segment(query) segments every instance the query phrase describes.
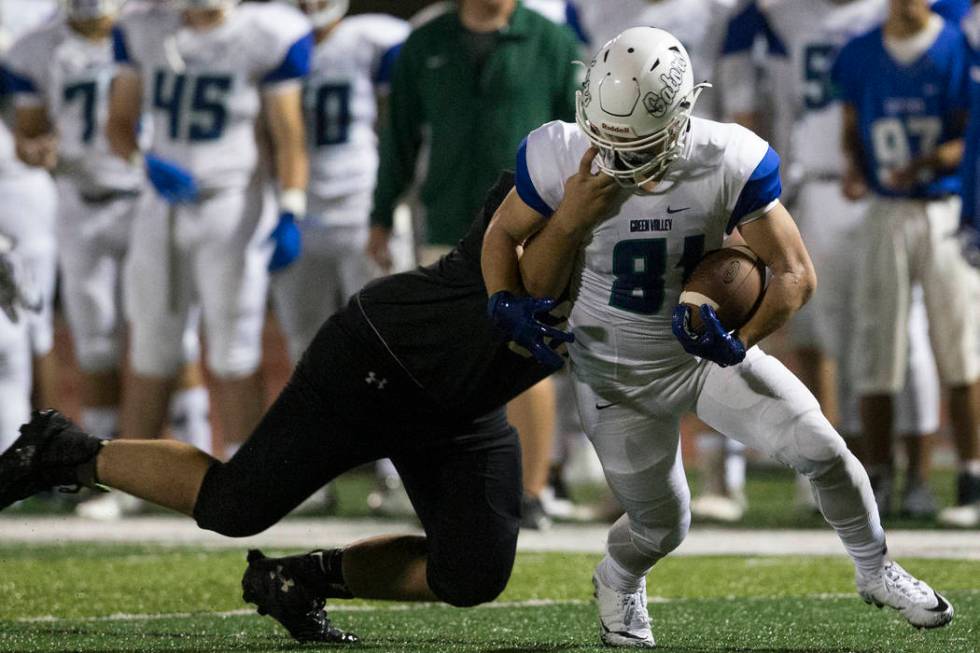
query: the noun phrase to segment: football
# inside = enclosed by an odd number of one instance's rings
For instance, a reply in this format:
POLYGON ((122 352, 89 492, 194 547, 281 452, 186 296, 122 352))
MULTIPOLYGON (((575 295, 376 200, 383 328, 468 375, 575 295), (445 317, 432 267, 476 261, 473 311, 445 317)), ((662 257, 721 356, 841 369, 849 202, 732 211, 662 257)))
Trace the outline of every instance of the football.
POLYGON ((764 295, 766 275, 765 267, 754 252, 746 246, 733 246, 708 252, 699 262, 686 281, 679 302, 692 305, 691 329, 700 334, 703 327, 699 309, 702 304, 709 304, 714 308, 723 326, 730 331, 740 328, 749 320, 761 302, 764 295))

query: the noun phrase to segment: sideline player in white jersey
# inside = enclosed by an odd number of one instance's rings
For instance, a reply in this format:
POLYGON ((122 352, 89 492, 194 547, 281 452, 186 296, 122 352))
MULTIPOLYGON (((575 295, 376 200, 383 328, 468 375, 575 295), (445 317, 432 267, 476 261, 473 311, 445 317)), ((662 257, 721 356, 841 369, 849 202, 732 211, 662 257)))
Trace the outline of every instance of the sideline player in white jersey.
POLYGON ((310 17, 315 29, 316 46, 312 58, 310 73, 304 84, 305 125, 310 162, 309 205, 307 216, 302 225, 303 257, 273 280, 273 291, 278 314, 286 335, 291 359, 296 363, 326 319, 342 307, 350 296, 381 272, 365 253, 370 212, 378 165, 378 141, 375 128, 379 112, 379 95, 384 95, 398 47, 409 34, 407 22, 382 14, 346 17, 349 0, 292 0, 310 17))
MULTIPOLYGON (((26 311, 17 323, 8 322, 2 328, 0 339, 0 382, 6 389, 3 396, 9 398, 0 409, 0 443, 16 436, 16 420, 23 417, 25 408, 30 406, 32 387, 36 387, 38 402, 53 402, 56 393, 57 363, 53 351, 53 307, 56 273, 55 226, 56 192, 49 175, 44 171, 25 166, 17 157, 14 137, 8 126, 13 120, 13 93, 15 84, 4 68, 0 74, 0 100, 3 116, 0 120, 0 198, 0 231, 13 241, 20 280, 28 296, 40 302, 40 311, 26 311)), ((57 9, 56 2, 42 0, 0 0, 0 66, 4 66, 6 49, 22 33, 50 18, 57 9)))
MULTIPOLYGON (((345 305, 348 297, 383 272, 366 253, 370 213, 379 161, 376 127, 398 50, 410 31, 407 22, 381 13, 344 17, 349 7, 349 0, 291 0, 312 19, 316 42, 309 75, 304 84, 304 106, 307 143, 310 161, 309 211, 301 226, 304 253, 298 261, 273 279, 272 288, 277 314, 285 332, 291 361, 296 364, 326 319, 345 305)), ((388 459, 376 463, 378 490, 369 495, 368 504, 376 513, 394 516, 414 513, 395 468, 388 459)))
MULTIPOLYGON (((821 282, 819 290, 788 326, 788 334, 800 366, 800 377, 816 396, 827 416, 847 437, 858 437, 861 431, 856 392, 852 385, 855 342, 850 321, 857 268, 862 254, 857 236, 868 205, 846 199, 839 187, 844 163, 837 137, 842 125, 842 110, 830 78, 830 69, 838 51, 849 40, 883 23, 887 12, 887 0, 814 0, 805 4, 788 0, 759 0, 745 11, 754 11, 759 24, 754 29, 769 37, 768 55, 784 62, 789 73, 782 80, 780 105, 788 107, 792 122, 790 159, 800 181, 792 209, 821 282)), ((931 516, 938 510, 927 482, 929 466, 929 436, 939 429, 939 384, 928 340, 928 327, 920 288, 916 288, 909 324, 909 365, 902 393, 896 407, 896 432, 903 436, 910 471, 902 492, 901 513, 913 516, 931 516)), ((725 51, 725 87, 751 88, 754 83, 751 65, 737 48, 725 51)), ((892 512, 892 475, 871 470, 871 478, 882 517, 892 512)))
MULTIPOLYGON (((57 392, 57 362, 54 352, 53 306, 56 275, 55 221, 56 191, 47 172, 23 165, 17 157, 13 135, 8 126, 13 121, 12 98, 17 83, 3 70, 0 81, 0 100, 3 104, 3 118, 0 122, 0 198, 0 231, 13 239, 21 272, 21 281, 29 295, 41 301, 40 311, 27 311, 19 325, 10 325, 14 331, 27 333, 28 352, 14 351, 24 343, 21 335, 9 334, 0 348, 6 361, 0 373, 9 387, 21 387, 30 397, 32 385, 36 390, 36 401, 47 404, 55 400, 57 392)), ((19 35, 50 18, 58 7, 54 0, 0 0, 0 66, 4 65, 4 51, 19 35)), ((0 441, 17 435, 15 430, 0 434, 0 441)))
POLYGON ((780 202, 779 158, 767 143, 745 128, 689 117, 703 86, 694 84, 690 60, 679 41, 665 31, 643 27, 625 31, 597 52, 578 98, 578 125, 552 121, 531 133, 518 152, 516 186, 499 209, 484 239, 483 265, 492 316, 497 303, 525 290, 533 297, 560 296, 568 290, 574 303, 569 322, 576 340, 569 346, 583 424, 601 459, 608 483, 627 513, 610 528, 606 555, 593 574, 603 642, 613 646, 654 647, 646 603, 645 577, 655 563, 679 545, 690 526, 689 495, 679 448, 679 419, 691 409, 708 425, 787 464, 810 479, 822 512, 855 563, 857 588, 866 602, 895 607, 912 625, 936 628, 952 620, 952 606, 890 559, 867 474, 822 413, 814 397, 782 364, 755 346, 803 305, 817 284, 812 265, 792 218, 780 202), (747 324, 736 332, 726 332, 709 305, 699 307, 705 330, 699 334, 690 330, 691 306, 680 303, 682 280, 703 256, 736 230, 773 273, 762 304, 747 324))
MULTIPOLYGON (((728 20, 738 5, 738 0, 618 0, 611 2, 604 0, 567 0, 566 21, 592 52, 626 29, 635 26, 653 26, 668 31, 681 41, 689 53, 700 79, 713 79, 728 20)), ((712 97, 698 106, 697 115, 713 118, 717 112, 717 107, 712 97)))
MULTIPOLYGON (((59 217, 56 229, 62 273, 62 294, 81 373, 81 423, 95 436, 108 440, 119 432, 122 357, 126 341, 121 307, 123 266, 139 194, 144 182, 143 170, 111 154, 104 133, 108 110, 108 93, 114 70, 112 51, 111 30, 122 3, 118 0, 65 0, 63 15, 22 36, 7 56, 7 68, 17 80, 16 132, 19 152, 30 157, 28 164, 54 168, 58 180, 59 217)), ((199 369, 192 364, 182 377, 182 388, 174 395, 170 409, 172 435, 208 452, 212 449, 207 397, 199 369)), ((184 338, 184 362, 193 363, 199 355, 195 320, 191 320, 184 338)), ((90 517, 95 504, 87 503, 82 507, 90 517)))
POLYGON ((299 255, 300 237, 295 221, 306 213, 307 160, 303 133, 300 80, 308 71, 313 39, 309 22, 294 8, 277 3, 237 5, 233 0, 177 0, 127 12, 114 29, 115 59, 119 69, 112 86, 108 131, 110 146, 119 157, 143 161, 152 188, 142 194, 125 275, 126 308, 131 327, 131 363, 135 373, 124 401, 123 432, 132 437, 154 437, 160 431, 170 390, 182 359, 181 336, 190 308, 200 302, 208 345, 207 364, 213 375, 224 434, 233 442, 241 442, 258 420, 263 404, 263 389, 258 370, 268 277, 266 266, 280 270, 299 255), (255 182, 259 159, 254 127, 261 108, 270 128, 280 189, 281 216, 275 228, 264 219, 261 184, 255 182), (152 117, 152 144, 147 155, 141 155, 136 133, 143 109, 152 117), (269 259, 270 230, 274 251, 269 259))

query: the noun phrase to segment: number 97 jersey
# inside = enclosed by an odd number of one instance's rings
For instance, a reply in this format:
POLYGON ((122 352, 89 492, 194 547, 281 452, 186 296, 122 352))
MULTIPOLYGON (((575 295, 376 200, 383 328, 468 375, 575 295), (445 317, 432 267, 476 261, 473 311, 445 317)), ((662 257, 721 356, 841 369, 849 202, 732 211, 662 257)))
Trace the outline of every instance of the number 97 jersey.
POLYGON ((134 69, 142 81, 144 108, 152 117, 152 150, 157 155, 172 160, 192 172, 203 190, 246 187, 259 161, 254 128, 261 106, 261 93, 281 84, 291 83, 307 74, 313 42, 310 24, 304 15, 290 6, 275 4, 246 4, 229 10, 224 22, 207 30, 195 30, 183 25, 182 11, 170 7, 149 5, 127 13, 114 30, 114 53, 117 64, 134 69))
MULTIPOLYGON (((578 375, 599 391, 643 386, 661 374, 692 362, 671 332, 671 317, 682 290, 683 280, 708 250, 716 249, 737 226, 761 217, 774 206, 780 196, 779 157, 766 142, 742 126, 692 118, 686 147, 652 194, 629 194, 616 214, 597 225, 581 251, 570 284, 574 304, 569 321, 577 340, 568 348, 578 375)), ((590 142, 576 124, 551 122, 532 132, 518 150, 515 188, 525 204, 548 218, 564 200, 566 180, 576 173, 590 142)))
POLYGON ((943 172, 924 171, 910 191, 896 188, 892 181, 893 173, 905 169, 913 160, 932 154, 938 145, 959 136, 960 116, 966 105, 964 85, 967 68, 967 52, 962 34, 952 25, 942 24, 929 47, 912 61, 899 61, 885 44, 883 29, 878 28, 849 42, 841 51, 832 69, 832 78, 843 101, 853 106, 858 115, 858 127, 863 153, 863 172, 873 190, 879 195, 920 199, 939 198, 959 193, 961 185, 957 171, 943 172))

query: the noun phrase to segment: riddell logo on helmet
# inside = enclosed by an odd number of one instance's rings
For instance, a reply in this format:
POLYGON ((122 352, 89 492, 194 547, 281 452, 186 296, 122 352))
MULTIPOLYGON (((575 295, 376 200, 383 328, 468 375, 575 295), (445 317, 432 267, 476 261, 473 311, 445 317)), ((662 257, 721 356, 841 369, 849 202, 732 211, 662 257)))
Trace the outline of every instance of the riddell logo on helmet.
POLYGON ((675 56, 668 70, 660 74, 659 78, 664 86, 659 93, 651 92, 647 93, 643 100, 644 106, 651 115, 657 118, 663 117, 673 103, 682 84, 688 65, 687 60, 682 56, 675 56))
POLYGON ((617 133, 624 134, 630 134, 631 132, 630 128, 624 126, 612 125, 602 122, 600 127, 605 130, 617 133))

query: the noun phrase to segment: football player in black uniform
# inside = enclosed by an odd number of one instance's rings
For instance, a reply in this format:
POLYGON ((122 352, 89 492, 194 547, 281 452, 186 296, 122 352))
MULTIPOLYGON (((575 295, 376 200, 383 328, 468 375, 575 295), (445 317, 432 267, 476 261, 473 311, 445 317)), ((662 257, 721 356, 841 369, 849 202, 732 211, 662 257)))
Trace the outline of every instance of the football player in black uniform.
POLYGON ((282 623, 300 641, 354 642, 358 639, 331 626, 323 606, 327 597, 438 601, 469 607, 496 598, 508 582, 515 556, 522 491, 519 441, 502 406, 559 367, 563 359, 552 349, 572 336, 544 323, 555 302, 502 294, 488 300, 479 265, 483 234, 497 207, 514 183, 506 172, 490 193, 486 206, 458 247, 435 265, 373 282, 353 297, 346 308, 328 319, 296 368, 289 382, 244 446, 225 464, 182 442, 154 440, 97 441, 54 410, 36 413, 19 438, 0 458, 0 508, 54 486, 109 486, 193 517, 200 527, 233 537, 253 535, 267 529, 331 479, 367 462, 386 457, 393 459, 427 535, 379 536, 338 549, 275 559, 252 550, 243 580, 244 598, 282 623))

